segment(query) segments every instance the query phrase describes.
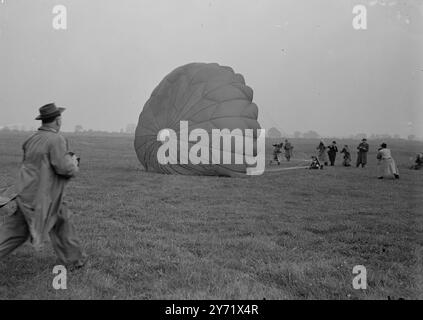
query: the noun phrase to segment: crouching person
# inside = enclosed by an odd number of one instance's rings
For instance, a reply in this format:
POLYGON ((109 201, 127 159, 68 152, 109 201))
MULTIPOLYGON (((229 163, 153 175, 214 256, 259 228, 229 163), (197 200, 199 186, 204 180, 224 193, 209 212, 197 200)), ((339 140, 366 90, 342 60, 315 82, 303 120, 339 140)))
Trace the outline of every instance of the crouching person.
POLYGON ((311 158, 312 160, 310 164, 309 169, 323 169, 323 165, 321 165, 321 164, 317 157, 316 156, 312 156, 311 158))
POLYGON ((391 155, 391 151, 387 148, 387 144, 386 143, 382 143, 382 144, 378 151, 377 156, 378 161, 377 170, 378 179, 382 179, 385 177, 394 177, 399 180, 399 173, 395 162, 391 155))
POLYGON ((71 220, 72 213, 64 203, 64 194, 66 185, 78 171, 79 161, 73 153, 68 150, 68 142, 59 132, 61 125, 61 114, 65 108, 57 108, 53 103, 40 108, 40 114, 35 120, 42 120, 42 125, 37 132, 25 141, 23 145, 23 161, 20 171, 16 196, 17 210, 0 224, 0 260, 29 239, 36 250, 40 250, 48 234, 58 257, 63 264, 72 269, 82 267, 86 260, 86 256, 81 247, 71 220))

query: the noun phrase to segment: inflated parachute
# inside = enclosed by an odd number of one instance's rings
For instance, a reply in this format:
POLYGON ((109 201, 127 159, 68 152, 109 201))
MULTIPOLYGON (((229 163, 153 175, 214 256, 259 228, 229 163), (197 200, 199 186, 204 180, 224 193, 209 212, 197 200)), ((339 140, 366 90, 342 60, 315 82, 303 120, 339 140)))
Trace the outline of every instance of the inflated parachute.
MULTIPOLYGON (((217 164, 211 161, 195 164, 190 161, 182 161, 181 154, 178 153, 177 163, 162 164, 158 159, 157 154, 163 142, 158 139, 158 134, 169 128, 178 134, 178 139, 184 139, 180 133, 181 121, 186 121, 189 133, 196 129, 204 129, 211 137, 212 129, 240 129, 244 133, 246 129, 253 129, 255 133, 261 128, 257 121, 258 111, 256 104, 252 102, 253 96, 253 90, 246 85, 242 75, 234 73, 233 69, 213 63, 192 63, 176 69, 164 78, 155 89, 141 112, 135 136, 134 147, 139 160, 146 170, 168 174, 232 176, 246 172, 246 164, 236 164, 232 162, 228 165, 221 162, 217 164)), ((215 146, 210 142, 210 155, 215 146)), ((195 142, 190 141, 189 146, 195 145, 195 142)), ((231 148, 232 152, 236 152, 235 148, 231 148)))

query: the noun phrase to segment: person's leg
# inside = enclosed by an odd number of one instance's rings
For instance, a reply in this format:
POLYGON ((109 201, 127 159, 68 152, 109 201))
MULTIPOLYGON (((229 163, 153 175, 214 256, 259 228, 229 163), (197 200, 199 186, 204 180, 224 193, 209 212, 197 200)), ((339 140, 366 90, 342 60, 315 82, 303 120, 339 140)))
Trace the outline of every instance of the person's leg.
POLYGON ((85 264, 86 260, 86 256, 82 248, 78 238, 74 227, 70 220, 72 215, 71 211, 67 209, 66 205, 63 205, 61 211, 58 215, 58 219, 49 234, 52 242, 53 247, 56 253, 59 258, 63 263, 72 267, 81 267, 85 264))
POLYGON ((5 216, 0 216, 0 260, 12 252, 17 248, 27 241, 29 237, 29 233, 28 226, 24 217, 21 211, 18 208, 15 213, 11 215, 5 216))

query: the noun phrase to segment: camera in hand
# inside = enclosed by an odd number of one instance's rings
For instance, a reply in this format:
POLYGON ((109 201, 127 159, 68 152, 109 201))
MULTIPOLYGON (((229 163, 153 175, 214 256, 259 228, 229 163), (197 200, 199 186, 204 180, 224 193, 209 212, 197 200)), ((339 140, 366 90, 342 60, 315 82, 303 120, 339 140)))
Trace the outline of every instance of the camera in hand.
MULTIPOLYGON (((75 156, 77 155, 73 152, 69 152, 69 155, 73 157, 74 156, 75 156)), ((76 159, 78 163, 78 167, 80 164, 80 159, 82 158, 78 157, 76 159)))

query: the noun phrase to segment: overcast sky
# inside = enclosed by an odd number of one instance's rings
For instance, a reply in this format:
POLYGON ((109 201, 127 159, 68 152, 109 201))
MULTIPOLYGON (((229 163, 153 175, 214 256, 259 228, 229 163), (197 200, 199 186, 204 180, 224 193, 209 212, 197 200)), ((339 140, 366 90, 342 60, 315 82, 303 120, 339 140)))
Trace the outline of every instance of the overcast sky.
POLYGON ((192 62, 215 62, 232 67, 235 71, 244 75, 246 83, 254 89, 254 100, 259 108, 259 122, 267 129, 276 126, 285 133, 314 130, 324 136, 346 136, 361 132, 399 134, 406 136, 413 133, 423 138, 423 1, 330 0, 91 0, 0 0, 0 125, 23 124, 29 128, 39 126, 34 119, 40 106, 51 101, 67 108, 63 118, 64 130, 73 131, 75 125, 79 124, 88 129, 118 131, 129 123, 136 123, 140 112, 155 86, 176 67, 192 62), (366 4, 368 11, 367 30, 355 30, 352 25, 354 6, 358 3, 366 4), (52 26, 54 15, 51 10, 59 3, 67 7, 68 30, 55 30, 52 26))

